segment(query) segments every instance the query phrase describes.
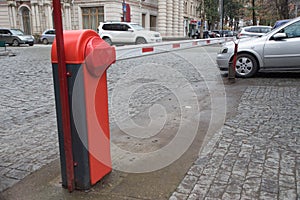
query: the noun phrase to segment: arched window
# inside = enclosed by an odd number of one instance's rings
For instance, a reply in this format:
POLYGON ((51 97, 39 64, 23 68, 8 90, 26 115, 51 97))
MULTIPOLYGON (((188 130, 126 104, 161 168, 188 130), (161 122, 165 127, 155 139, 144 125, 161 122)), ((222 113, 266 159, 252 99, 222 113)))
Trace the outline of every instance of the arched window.
POLYGON ((30 12, 28 8, 27 7, 23 7, 21 11, 22 16, 23 28, 24 33, 27 34, 31 35, 31 31, 30 16, 30 12))
POLYGON ((184 13, 187 14, 188 13, 187 8, 187 2, 184 2, 184 13))

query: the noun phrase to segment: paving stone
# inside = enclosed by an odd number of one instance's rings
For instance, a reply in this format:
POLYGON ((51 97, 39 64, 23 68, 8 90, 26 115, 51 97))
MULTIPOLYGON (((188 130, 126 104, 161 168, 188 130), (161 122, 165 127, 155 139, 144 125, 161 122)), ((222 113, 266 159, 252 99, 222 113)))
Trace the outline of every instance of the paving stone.
MULTIPOLYGON (((300 197, 299 186, 300 182, 299 173, 300 169, 299 152, 299 122, 296 120, 300 117, 300 113, 293 107, 299 104, 300 87, 284 86, 279 87, 273 85, 280 84, 280 80, 276 80, 267 86, 249 86, 244 93, 241 99, 236 116, 226 121, 218 140, 207 149, 204 148, 205 155, 210 155, 209 159, 202 159, 201 164, 212 169, 204 168, 205 176, 199 174, 199 180, 192 193, 197 194, 195 191, 202 191, 202 195, 200 199, 213 195, 211 191, 208 193, 206 188, 217 188, 217 184, 225 184, 227 181, 227 187, 221 189, 214 197, 224 199, 242 199, 246 200, 251 199, 296 199, 300 197), (214 177, 209 181, 205 181, 205 177, 210 177, 214 177), (215 155, 219 159, 214 159, 215 152, 220 152, 215 155), (220 161, 223 153, 223 158, 221 162, 220 161), (218 196, 223 192, 222 197, 218 196)), ((288 84, 298 83, 294 79, 288 84)))

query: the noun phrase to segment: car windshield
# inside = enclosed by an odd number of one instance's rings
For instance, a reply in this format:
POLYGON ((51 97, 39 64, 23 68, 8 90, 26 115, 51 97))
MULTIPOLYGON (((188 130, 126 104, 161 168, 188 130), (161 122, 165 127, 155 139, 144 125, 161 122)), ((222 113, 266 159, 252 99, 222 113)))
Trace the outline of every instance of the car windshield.
POLYGON ((11 29, 11 31, 13 34, 14 35, 24 35, 24 34, 21 30, 17 29, 11 29))
POLYGON ((144 28, 138 24, 131 24, 131 26, 132 26, 134 30, 144 30, 144 28))

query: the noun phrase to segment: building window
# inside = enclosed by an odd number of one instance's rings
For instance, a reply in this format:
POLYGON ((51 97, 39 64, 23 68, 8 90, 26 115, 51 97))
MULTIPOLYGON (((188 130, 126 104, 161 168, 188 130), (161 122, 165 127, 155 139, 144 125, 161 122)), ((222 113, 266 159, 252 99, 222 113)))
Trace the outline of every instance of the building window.
POLYGON ((142 27, 144 27, 145 29, 146 25, 146 14, 143 13, 142 16, 142 27))
POLYGON ((187 9, 188 5, 187 7, 187 2, 184 2, 184 13, 187 14, 187 9))
POLYGON ((100 7, 96 7, 90 8, 84 7, 86 8, 82 8, 83 29, 92 29, 96 31, 98 27, 100 22, 104 22, 104 7, 102 6, 100 7))
POLYGON ((157 24, 156 26, 157 17, 152 15, 150 15, 150 30, 155 31, 157 31, 157 24))
POLYGON ((24 33, 30 35, 31 33, 30 15, 29 9, 25 7, 23 7, 21 12, 22 14, 23 29, 24 33))

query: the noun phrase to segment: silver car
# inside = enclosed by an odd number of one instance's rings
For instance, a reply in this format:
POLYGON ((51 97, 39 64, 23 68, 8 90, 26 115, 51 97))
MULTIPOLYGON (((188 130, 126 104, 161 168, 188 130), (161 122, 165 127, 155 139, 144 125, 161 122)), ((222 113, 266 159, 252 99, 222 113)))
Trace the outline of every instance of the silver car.
MULTIPOLYGON (((283 25, 260 37, 243 39, 240 40, 238 46, 238 52, 236 66, 236 77, 251 77, 261 70, 270 70, 291 71, 300 69, 300 16, 283 25)), ((228 42, 223 45, 217 56, 217 64, 220 69, 227 69, 232 64, 234 53, 234 42, 228 42)))
POLYGON ((55 30, 53 29, 49 29, 45 31, 44 31, 41 36, 40 41, 44 44, 46 44, 53 43, 55 36, 55 30))
POLYGON ((272 30, 272 27, 270 26, 246 26, 248 27, 244 27, 239 30, 238 33, 237 37, 240 38, 250 37, 261 36, 267 33, 272 30))
POLYGON ((28 44, 29 46, 33 46, 35 41, 33 36, 31 35, 27 35, 22 31, 18 29, 4 28, 0 28, 0 41, 3 41, 7 44, 11 46, 18 46, 21 44, 28 44))

